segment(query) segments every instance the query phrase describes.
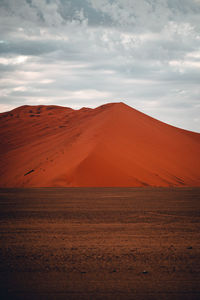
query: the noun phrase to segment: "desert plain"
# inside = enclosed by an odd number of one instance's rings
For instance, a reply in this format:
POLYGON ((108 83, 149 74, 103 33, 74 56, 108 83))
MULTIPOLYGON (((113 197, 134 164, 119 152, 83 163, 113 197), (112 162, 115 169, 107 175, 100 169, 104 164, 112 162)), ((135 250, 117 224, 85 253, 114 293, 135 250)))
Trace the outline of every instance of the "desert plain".
POLYGON ((1 238, 0 255, 0 281, 1 299, 160 299, 198 300, 200 296, 200 188, 187 187, 141 188, 86 188, 29 188, 11 189, 1 188, 0 193, 0 234, 1 238))

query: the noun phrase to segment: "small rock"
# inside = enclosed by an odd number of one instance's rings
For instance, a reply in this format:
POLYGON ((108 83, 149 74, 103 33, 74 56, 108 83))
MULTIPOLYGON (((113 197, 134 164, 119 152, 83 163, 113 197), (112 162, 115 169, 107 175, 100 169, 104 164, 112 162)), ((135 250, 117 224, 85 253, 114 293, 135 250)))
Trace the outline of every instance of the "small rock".
POLYGON ((148 274, 148 271, 145 270, 141 273, 145 274, 148 274))
POLYGON ((110 273, 113 273, 117 272, 116 269, 112 269, 114 270, 110 271, 110 273))
POLYGON ((193 249, 193 248, 194 247, 191 246, 187 247, 188 250, 193 249))

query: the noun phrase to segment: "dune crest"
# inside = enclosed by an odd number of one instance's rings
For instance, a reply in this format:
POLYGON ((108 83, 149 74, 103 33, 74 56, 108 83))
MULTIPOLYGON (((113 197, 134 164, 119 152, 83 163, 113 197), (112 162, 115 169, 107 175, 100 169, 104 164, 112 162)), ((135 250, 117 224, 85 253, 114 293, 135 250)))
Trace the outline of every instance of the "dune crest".
POLYGON ((57 106, 23 106, 6 113, 0 113, 0 134, 1 140, 0 155, 0 187, 54 187, 61 186, 65 187, 88 186, 171 186, 200 186, 200 134, 173 127, 146 115, 134 109, 123 103, 109 103, 93 109, 85 108, 78 110, 57 106))

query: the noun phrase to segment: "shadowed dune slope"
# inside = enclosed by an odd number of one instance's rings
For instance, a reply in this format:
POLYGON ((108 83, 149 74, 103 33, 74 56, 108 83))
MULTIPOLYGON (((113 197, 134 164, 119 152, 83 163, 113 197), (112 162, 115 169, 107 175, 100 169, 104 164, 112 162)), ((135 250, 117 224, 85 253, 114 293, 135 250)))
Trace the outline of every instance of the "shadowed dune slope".
POLYGON ((81 186, 190 186, 200 186, 200 134, 187 131, 166 124, 150 117, 122 103, 111 103, 99 107, 95 109, 83 108, 79 110, 56 106, 23 106, 6 113, 0 113, 0 187, 32 187, 81 186))

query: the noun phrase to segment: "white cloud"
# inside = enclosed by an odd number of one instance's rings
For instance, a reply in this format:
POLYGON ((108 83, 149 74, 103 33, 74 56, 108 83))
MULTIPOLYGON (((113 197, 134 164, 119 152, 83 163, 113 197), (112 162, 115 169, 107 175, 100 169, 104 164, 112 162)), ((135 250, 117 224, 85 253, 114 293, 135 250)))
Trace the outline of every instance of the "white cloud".
POLYGON ((19 86, 15 88, 13 88, 13 91, 18 91, 23 92, 27 90, 27 87, 23 86, 19 86))
POLYGON ((4 57, 0 57, 0 64, 7 65, 15 65, 22 64, 26 62, 28 58, 27 56, 17 56, 13 57, 9 57, 9 58, 4 57))

